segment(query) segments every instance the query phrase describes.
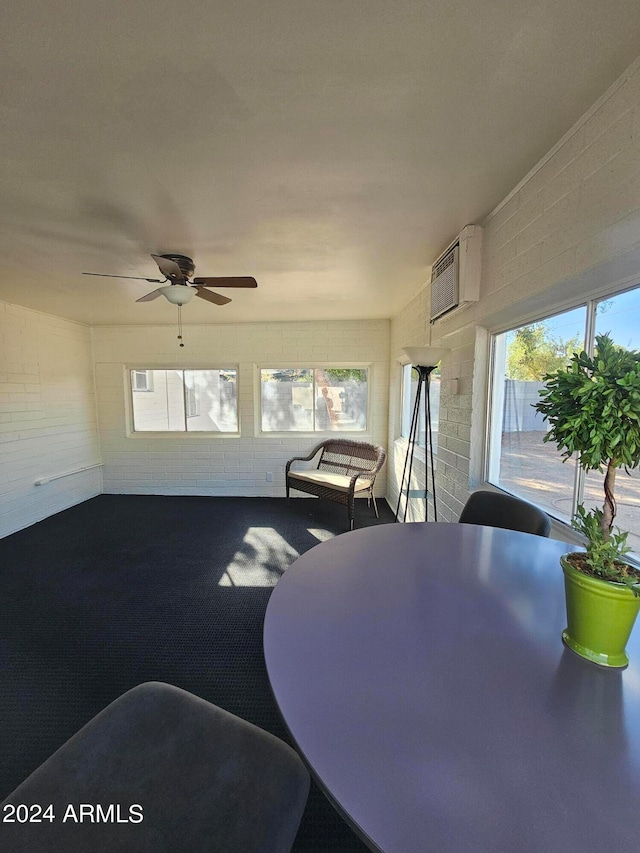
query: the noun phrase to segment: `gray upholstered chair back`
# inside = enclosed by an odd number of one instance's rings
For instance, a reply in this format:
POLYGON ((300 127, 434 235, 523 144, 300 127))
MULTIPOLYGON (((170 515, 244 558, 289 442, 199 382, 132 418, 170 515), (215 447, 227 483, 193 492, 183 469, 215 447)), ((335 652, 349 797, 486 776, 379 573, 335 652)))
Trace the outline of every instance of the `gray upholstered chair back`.
POLYGON ((464 507, 459 519, 460 523, 483 525, 515 530, 548 537, 551 529, 551 522, 549 516, 542 510, 530 503, 510 495, 481 490, 471 494, 464 507))
POLYGON ((176 687, 158 682, 148 682, 128 691, 99 713, 27 778, 1 805, 42 804, 43 810, 51 803, 54 821, 0 824, 0 849, 14 853, 89 853, 100 850, 124 853, 287 853, 292 847, 307 798, 310 783, 309 774, 297 754, 281 740, 222 709, 176 687), (86 806, 83 820, 77 820, 80 802, 86 806))

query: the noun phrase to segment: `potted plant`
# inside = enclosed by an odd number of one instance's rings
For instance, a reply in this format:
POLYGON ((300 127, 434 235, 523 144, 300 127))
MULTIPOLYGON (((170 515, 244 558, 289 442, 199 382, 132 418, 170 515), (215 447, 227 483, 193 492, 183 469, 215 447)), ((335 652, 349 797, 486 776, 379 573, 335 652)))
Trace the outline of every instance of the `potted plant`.
POLYGON ((640 571, 625 562, 625 555, 631 550, 627 545, 627 534, 612 526, 617 511, 614 491, 617 468, 634 469, 640 464, 640 352, 626 350, 615 345, 608 334, 596 336, 596 349, 593 357, 584 352, 574 354, 567 366, 544 376, 545 388, 540 391, 541 400, 534 406, 551 426, 543 441, 555 441, 565 461, 576 453, 584 471, 605 471, 603 508, 587 511, 581 503, 572 525, 586 537, 586 551, 567 554, 561 560, 564 574, 568 625, 563 634, 564 641, 573 651, 594 662, 605 666, 622 667, 628 664, 625 647, 640 607, 640 571))

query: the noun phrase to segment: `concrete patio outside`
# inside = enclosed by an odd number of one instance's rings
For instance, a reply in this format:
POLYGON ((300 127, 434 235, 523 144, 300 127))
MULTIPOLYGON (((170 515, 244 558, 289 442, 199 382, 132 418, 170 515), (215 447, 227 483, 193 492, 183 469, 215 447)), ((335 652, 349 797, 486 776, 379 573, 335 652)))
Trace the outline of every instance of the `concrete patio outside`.
MULTIPOLYGON (((575 464, 573 460, 562 463, 554 443, 543 443, 544 430, 503 433, 499 485, 538 505, 563 521, 570 522, 575 464)), ((617 473, 615 491, 617 503, 617 513, 614 525, 630 532, 628 543, 640 557, 640 472, 636 469, 628 473, 621 469, 617 473)), ((586 475, 583 502, 587 508, 602 506, 604 473, 591 472, 586 475)))

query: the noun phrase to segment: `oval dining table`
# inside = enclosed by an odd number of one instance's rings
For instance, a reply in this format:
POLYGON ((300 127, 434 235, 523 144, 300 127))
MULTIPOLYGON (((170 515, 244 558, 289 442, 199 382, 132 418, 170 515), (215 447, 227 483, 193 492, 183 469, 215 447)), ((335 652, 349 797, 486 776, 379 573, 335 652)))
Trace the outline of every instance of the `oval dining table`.
POLYGON ((562 645, 561 633, 566 624, 560 555, 576 548, 566 543, 513 531, 465 524, 413 523, 381 525, 346 533, 310 549, 288 569, 273 590, 264 619, 264 651, 271 688, 291 736, 325 794, 371 850, 395 853, 633 853, 640 849, 640 644, 634 634, 627 648, 631 663, 625 671, 604 669, 580 658, 562 645))

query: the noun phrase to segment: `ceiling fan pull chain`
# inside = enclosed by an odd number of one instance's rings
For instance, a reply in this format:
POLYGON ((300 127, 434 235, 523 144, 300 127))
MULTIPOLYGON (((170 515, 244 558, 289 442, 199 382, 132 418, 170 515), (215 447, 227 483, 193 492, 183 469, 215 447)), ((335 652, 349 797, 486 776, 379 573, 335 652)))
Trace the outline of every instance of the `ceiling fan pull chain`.
POLYGON ((182 305, 178 304, 178 333, 177 337, 180 342, 179 346, 184 348, 184 344, 182 340, 182 319, 181 315, 182 309, 182 305))

